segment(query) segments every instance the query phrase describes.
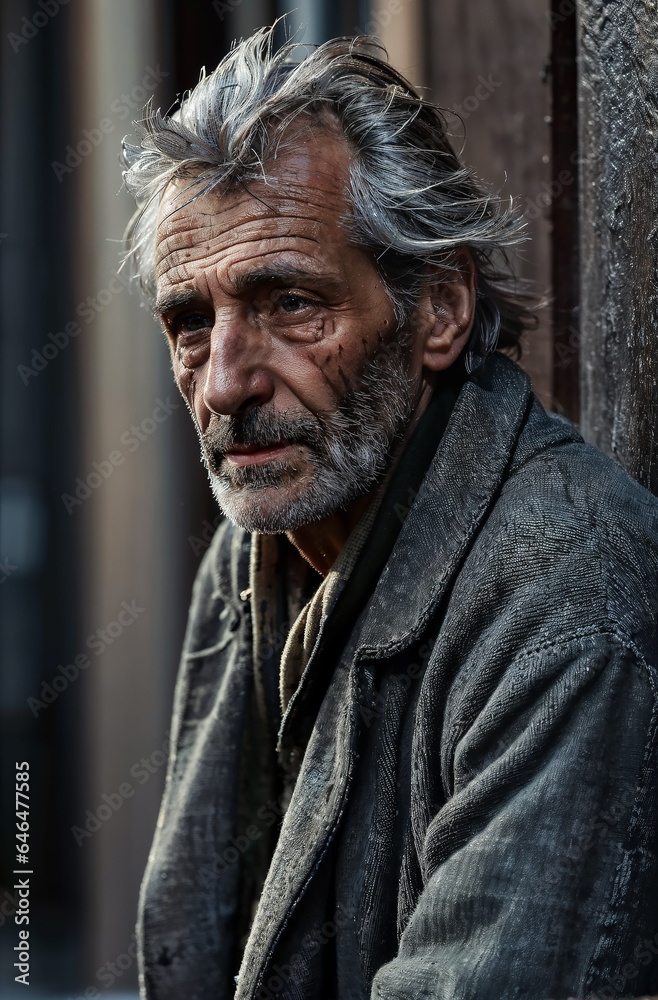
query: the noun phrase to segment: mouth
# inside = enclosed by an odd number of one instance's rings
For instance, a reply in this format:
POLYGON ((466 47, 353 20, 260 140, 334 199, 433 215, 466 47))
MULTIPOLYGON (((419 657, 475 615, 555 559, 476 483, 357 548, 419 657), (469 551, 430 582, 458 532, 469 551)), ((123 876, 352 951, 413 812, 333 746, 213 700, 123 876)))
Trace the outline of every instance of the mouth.
POLYGON ((243 466, 261 464, 284 457, 292 450, 293 444, 286 442, 263 446, 250 446, 234 445, 232 449, 224 453, 224 457, 232 466, 243 466))

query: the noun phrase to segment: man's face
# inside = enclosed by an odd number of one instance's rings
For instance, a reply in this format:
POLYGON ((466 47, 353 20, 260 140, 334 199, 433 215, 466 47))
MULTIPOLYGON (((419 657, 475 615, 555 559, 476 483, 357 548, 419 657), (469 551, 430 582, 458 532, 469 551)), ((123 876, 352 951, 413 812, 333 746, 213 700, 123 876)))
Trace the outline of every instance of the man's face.
POLYGON ((397 331, 394 309, 369 253, 350 244, 339 220, 347 214, 348 150, 344 142, 332 134, 307 137, 268 167, 269 184, 261 181, 225 192, 210 193, 185 205, 191 193, 181 181, 164 195, 157 235, 156 266, 159 313, 168 336, 176 380, 193 413, 214 492, 226 514, 249 530, 282 532, 326 517, 372 489, 389 465, 392 449, 411 417, 420 389, 422 347, 397 331))

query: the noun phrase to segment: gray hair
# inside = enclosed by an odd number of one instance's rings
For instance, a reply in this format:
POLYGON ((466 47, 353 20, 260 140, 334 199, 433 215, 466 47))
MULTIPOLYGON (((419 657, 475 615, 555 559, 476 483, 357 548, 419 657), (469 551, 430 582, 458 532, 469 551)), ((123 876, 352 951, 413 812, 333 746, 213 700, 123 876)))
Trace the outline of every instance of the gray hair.
POLYGON ((350 146, 349 219, 342 220, 352 240, 371 251, 402 326, 413 313, 421 288, 436 267, 454 268, 458 250, 468 249, 475 263, 478 281, 474 324, 465 355, 467 370, 473 370, 496 346, 520 352, 520 336, 534 319, 526 306, 527 294, 514 285, 506 248, 522 241, 524 224, 512 203, 485 189, 470 169, 461 164, 449 141, 446 121, 440 108, 419 96, 412 86, 385 61, 386 52, 373 36, 331 39, 299 59, 301 45, 289 43, 274 52, 272 28, 264 28, 236 44, 210 75, 203 72, 197 87, 184 95, 179 109, 168 117, 148 106, 143 120, 135 123, 140 146, 123 143, 124 181, 139 206, 126 232, 127 255, 149 304, 155 300, 155 235, 157 215, 164 190, 173 178, 190 178, 188 201, 213 189, 265 178, 265 165, 276 157, 300 120, 314 127, 338 130, 350 146))

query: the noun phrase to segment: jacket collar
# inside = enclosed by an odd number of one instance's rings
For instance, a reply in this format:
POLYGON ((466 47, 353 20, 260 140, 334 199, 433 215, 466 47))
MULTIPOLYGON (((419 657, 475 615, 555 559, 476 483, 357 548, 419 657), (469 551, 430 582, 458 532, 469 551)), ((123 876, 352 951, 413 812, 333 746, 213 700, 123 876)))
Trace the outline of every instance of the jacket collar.
POLYGON ((479 526, 486 515, 505 476, 532 397, 529 378, 518 366, 501 354, 490 357, 477 378, 464 384, 434 458, 417 495, 410 498, 410 506, 400 511, 404 524, 361 621, 359 647, 363 653, 376 658, 396 652, 418 638, 435 610, 479 526))

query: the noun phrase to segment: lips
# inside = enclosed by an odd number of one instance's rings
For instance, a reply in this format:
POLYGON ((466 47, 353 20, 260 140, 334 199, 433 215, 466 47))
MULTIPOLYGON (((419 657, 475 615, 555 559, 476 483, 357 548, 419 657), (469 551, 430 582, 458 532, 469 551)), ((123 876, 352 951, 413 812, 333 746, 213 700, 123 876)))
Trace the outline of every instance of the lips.
POLYGON ((282 442, 265 446, 249 445, 251 446, 233 445, 231 450, 225 452, 224 457, 231 464, 237 466, 244 466, 264 463, 284 457, 293 446, 287 442, 282 442))

